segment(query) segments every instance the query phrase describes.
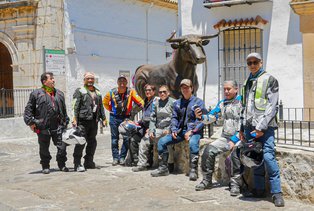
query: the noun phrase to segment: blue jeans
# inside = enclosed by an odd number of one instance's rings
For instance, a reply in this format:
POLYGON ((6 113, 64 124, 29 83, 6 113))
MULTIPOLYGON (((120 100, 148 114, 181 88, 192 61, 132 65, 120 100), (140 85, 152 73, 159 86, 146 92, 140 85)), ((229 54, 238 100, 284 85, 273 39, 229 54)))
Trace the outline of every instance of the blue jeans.
POLYGON ((125 159, 128 149, 128 140, 127 138, 123 138, 123 142, 121 150, 121 152, 119 155, 119 133, 118 129, 119 125, 123 122, 125 118, 113 116, 114 115, 110 115, 110 122, 109 122, 111 133, 111 140, 112 140, 111 144, 112 154, 113 159, 118 160, 122 158, 125 159))
MULTIPOLYGON (((169 134, 161 138, 158 142, 157 149, 158 147, 158 154, 160 155, 165 152, 168 152, 167 146, 172 144, 176 144, 181 142, 184 141, 184 135, 186 131, 183 131, 177 135, 177 139, 173 139, 172 136, 172 134, 169 134)), ((199 134, 195 134, 191 136, 189 142, 190 153, 196 155, 198 155, 199 151, 199 141, 201 137, 201 135, 199 134)))
MULTIPOLYGON (((265 190, 265 166, 268 173, 269 177, 271 192, 272 194, 281 192, 280 170, 275 157, 275 149, 274 128, 269 128, 265 131, 263 136, 257 139, 263 144, 264 165, 262 165, 254 170, 254 185, 256 189, 261 190, 265 190)), ((245 134, 246 140, 252 139, 253 138, 250 134, 250 132, 254 130, 254 128, 245 128, 245 134)))

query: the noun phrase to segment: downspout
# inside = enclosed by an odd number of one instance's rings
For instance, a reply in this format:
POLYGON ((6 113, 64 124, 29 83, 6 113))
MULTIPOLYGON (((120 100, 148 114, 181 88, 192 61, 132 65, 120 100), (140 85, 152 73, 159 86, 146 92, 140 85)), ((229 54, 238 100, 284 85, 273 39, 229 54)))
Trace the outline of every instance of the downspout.
POLYGON ((149 37, 148 39, 149 33, 149 22, 148 24, 149 18, 149 11, 154 5, 154 4, 152 1, 151 3, 148 8, 147 6, 146 9, 146 64, 150 63, 149 62, 149 37))

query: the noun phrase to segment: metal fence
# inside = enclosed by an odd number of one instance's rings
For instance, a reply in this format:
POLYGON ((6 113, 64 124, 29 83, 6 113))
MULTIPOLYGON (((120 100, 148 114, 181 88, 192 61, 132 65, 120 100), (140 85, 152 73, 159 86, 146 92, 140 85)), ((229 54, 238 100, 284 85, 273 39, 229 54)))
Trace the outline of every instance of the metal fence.
POLYGON ((6 89, 2 88, 1 90, 0 88, 0 118, 6 118, 11 117, 22 116, 24 112, 25 107, 28 101, 30 93, 35 89, 6 89))
POLYGON ((280 102, 279 107, 279 127, 277 131, 276 136, 277 143, 284 144, 299 146, 314 147, 314 108, 284 108, 282 102, 280 102))
POLYGON ((279 127, 277 131, 276 136, 277 143, 282 144, 294 145, 297 146, 314 147, 314 140, 313 142, 314 134, 314 122, 306 121, 297 121, 283 120, 282 122, 281 120, 279 127))

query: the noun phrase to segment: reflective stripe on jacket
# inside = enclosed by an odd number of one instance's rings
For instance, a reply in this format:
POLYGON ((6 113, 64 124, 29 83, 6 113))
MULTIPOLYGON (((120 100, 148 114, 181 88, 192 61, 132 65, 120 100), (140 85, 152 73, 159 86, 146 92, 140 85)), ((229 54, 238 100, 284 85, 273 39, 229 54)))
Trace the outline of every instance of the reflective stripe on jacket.
POLYGON ((174 99, 170 97, 164 101, 163 101, 158 97, 157 99, 157 96, 154 102, 153 102, 151 115, 150 116, 150 121, 149 128, 150 132, 155 132, 156 129, 161 129, 165 130, 170 129, 171 120, 173 109, 174 99))
POLYGON ((243 116, 243 126, 253 126, 257 130, 267 130, 268 127, 278 128, 276 115, 278 111, 279 87, 278 82, 274 77, 264 71, 263 71, 255 78, 247 79, 242 88, 243 110, 242 114, 243 116))
POLYGON ((119 116, 123 116, 125 117, 130 116, 130 113, 133 107, 133 102, 137 104, 138 106, 142 108, 144 107, 144 103, 143 99, 139 96, 135 90, 127 88, 126 92, 121 96, 123 96, 120 103, 117 99, 119 98, 119 94, 117 90, 117 88, 110 90, 105 96, 103 100, 103 104, 106 109, 112 114, 115 116, 117 115, 119 116))
POLYGON ((209 124, 215 121, 216 121, 217 115, 217 114, 221 113, 221 116, 223 120, 224 121, 223 126, 222 136, 230 140, 232 136, 237 136, 238 133, 240 129, 240 120, 242 108, 241 96, 237 95, 234 99, 228 100, 226 99, 219 101, 215 108, 208 113, 209 114, 202 115, 202 122, 206 124, 209 124))
POLYGON ((82 87, 77 89, 73 95, 73 101, 72 103, 74 116, 77 121, 82 120, 91 120, 96 117, 97 122, 99 119, 104 120, 106 119, 103 106, 102 103, 102 97, 100 92, 95 87, 95 93, 96 95, 94 100, 89 90, 85 87, 82 87), (96 110, 97 111, 93 112, 95 106, 96 106, 96 110))

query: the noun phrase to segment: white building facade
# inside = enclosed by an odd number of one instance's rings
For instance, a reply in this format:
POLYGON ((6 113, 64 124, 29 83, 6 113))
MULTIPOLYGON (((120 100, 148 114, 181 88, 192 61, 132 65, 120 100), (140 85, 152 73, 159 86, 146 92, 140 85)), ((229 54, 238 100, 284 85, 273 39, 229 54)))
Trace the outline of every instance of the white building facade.
POLYGON ((0 125, 1 137, 23 136, 31 132, 25 125, 21 117, 30 93, 34 89, 41 86, 40 76, 44 71, 48 71, 55 66, 57 67, 55 74, 57 88, 65 92, 68 111, 71 116, 71 103, 74 90, 83 85, 83 74, 87 71, 95 72, 97 79, 97 83, 103 95, 112 88, 117 86, 116 81, 120 72, 129 75, 130 85, 133 74, 138 67, 144 64, 162 64, 172 60, 172 50, 166 40, 178 26, 178 8, 176 0, 48 0, 0 0, 0 125), (17 130, 22 132, 16 133, 11 130, 17 130))
MULTIPOLYGON (((261 53, 263 57, 264 68, 278 79, 280 86, 280 99, 285 107, 293 107, 304 108, 304 96, 302 52, 302 35, 299 29, 299 16, 294 13, 290 7, 289 0, 283 0, 269 1, 263 0, 241 1, 199 1, 195 0, 187 1, 181 0, 179 3, 179 26, 183 34, 211 34, 220 32, 219 38, 211 40, 209 45, 205 47, 208 64, 208 74, 206 90, 206 105, 215 105, 218 99, 222 99, 222 82, 225 80, 236 80, 241 86, 249 72, 246 66, 245 55, 255 51, 261 53)), ((199 75, 203 75, 204 71, 204 67, 200 66, 198 71, 199 75)))
POLYGON ((139 66, 145 64, 162 64, 168 62, 171 58, 170 54, 172 50, 166 39, 170 36, 172 31, 177 29, 177 4, 167 1, 150 1, 128 0, 92 0, 88 1, 82 0, 65 0, 65 35, 68 66, 68 83, 69 93, 73 93, 73 89, 83 82, 82 74, 86 71, 94 71, 98 79, 98 85, 103 94, 118 85, 116 83, 119 73, 123 73, 129 76, 129 85, 132 86, 132 77, 139 66), (163 2, 166 4, 156 4, 159 2, 163 2))

